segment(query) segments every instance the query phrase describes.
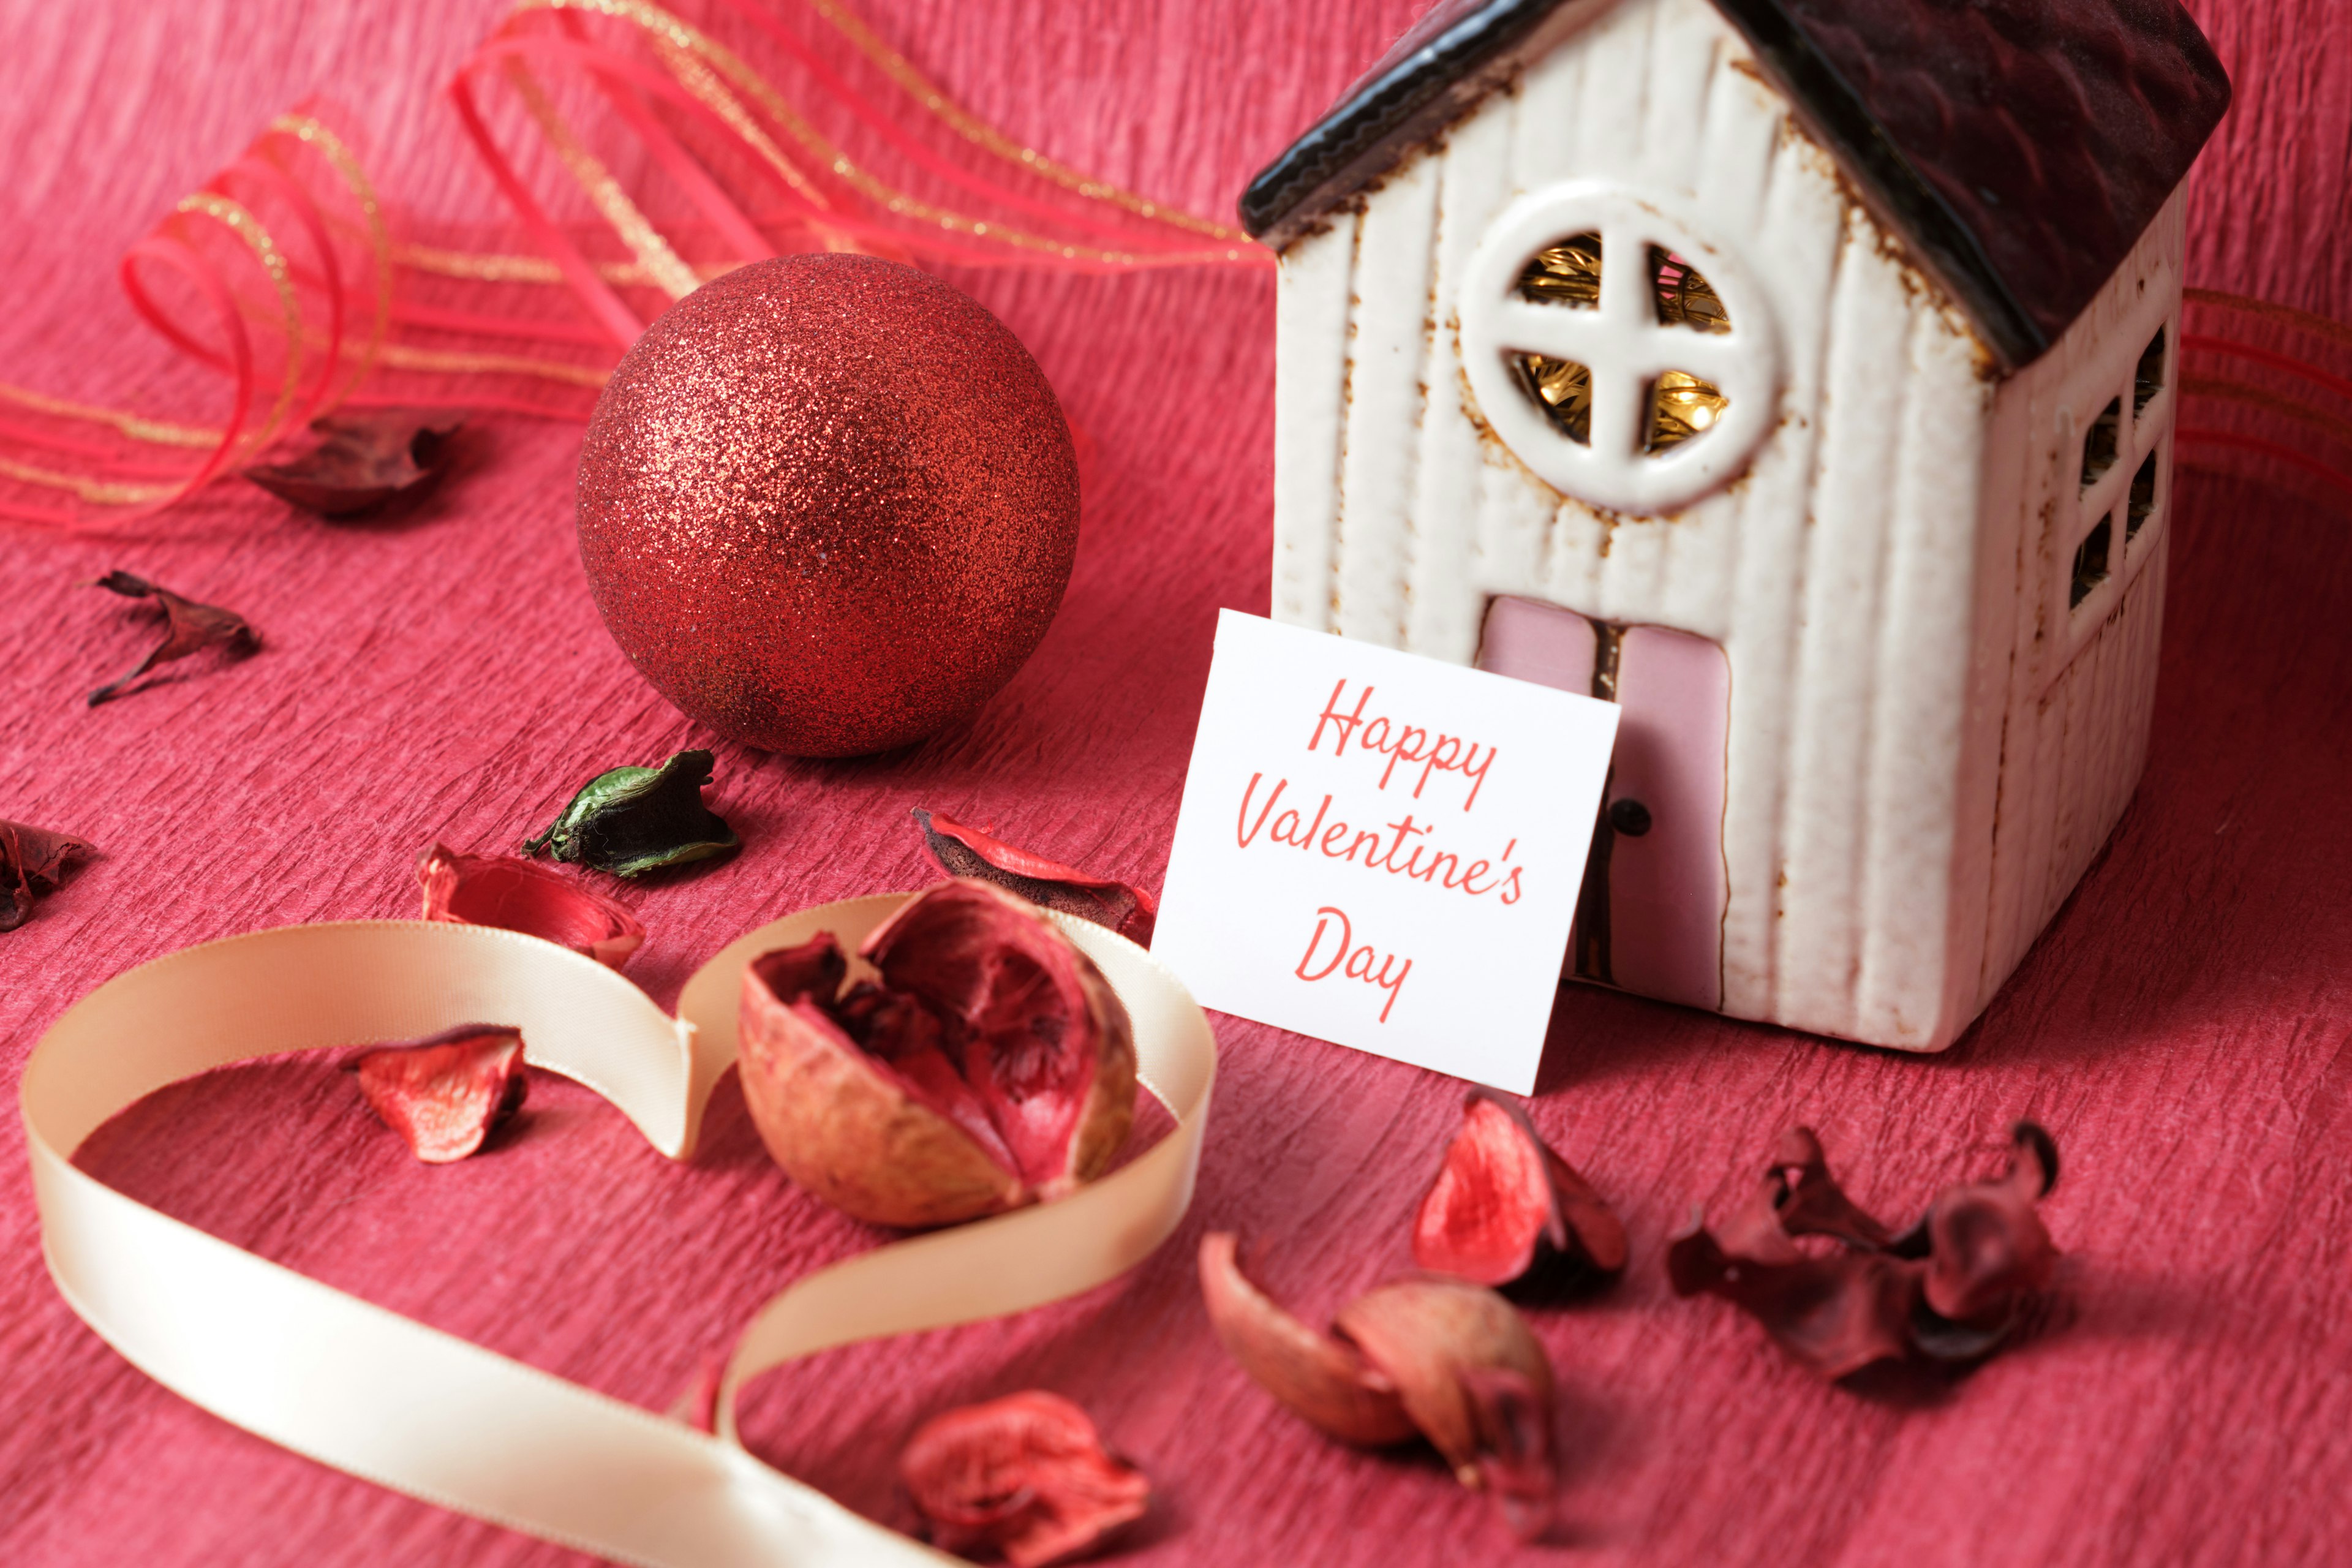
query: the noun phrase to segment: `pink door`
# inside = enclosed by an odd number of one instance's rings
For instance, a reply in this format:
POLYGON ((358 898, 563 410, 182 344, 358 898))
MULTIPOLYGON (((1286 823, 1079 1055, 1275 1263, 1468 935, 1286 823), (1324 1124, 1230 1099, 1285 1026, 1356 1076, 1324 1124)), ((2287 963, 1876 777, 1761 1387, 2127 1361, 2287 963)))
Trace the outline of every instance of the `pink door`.
POLYGON ((1478 660, 1480 668, 1620 702, 1623 710, 1604 808, 1597 829, 1570 952, 1574 972, 1639 994, 1709 1009, 1721 1005, 1721 921, 1728 892, 1721 847, 1727 731, 1728 668, 1721 648, 1707 639, 1654 626, 1615 627, 1538 601, 1498 596, 1489 608, 1478 660))

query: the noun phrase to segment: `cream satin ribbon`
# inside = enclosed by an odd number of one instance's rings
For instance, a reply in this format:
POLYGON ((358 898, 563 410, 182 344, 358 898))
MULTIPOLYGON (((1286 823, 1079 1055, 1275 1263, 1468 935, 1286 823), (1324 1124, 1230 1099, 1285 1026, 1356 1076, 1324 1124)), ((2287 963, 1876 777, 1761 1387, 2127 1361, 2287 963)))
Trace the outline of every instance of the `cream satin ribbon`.
POLYGON ((1021 1311, 1103 1283, 1141 1260, 1174 1230, 1190 1201, 1214 1070, 1214 1044, 1204 1017, 1178 981, 1142 950, 1096 925, 1053 916, 1102 970, 1131 1014, 1142 1082, 1175 1116, 1175 1129, 1128 1165, 1063 1201, 890 1243, 807 1277, 774 1298, 745 1327, 724 1373, 716 1436, 595 1393, 326 1287, 137 1203, 74 1168, 69 1154, 106 1118, 180 1077, 261 1054, 415 1037, 470 1020, 519 1026, 530 1063, 582 1081, 614 1103, 664 1154, 690 1154, 709 1089, 735 1056, 738 985, 750 957, 830 929, 851 950, 906 894, 829 904, 762 927, 728 946, 688 981, 675 1021, 617 973, 550 943, 493 928, 393 921, 293 927, 230 939, 160 958, 101 985, 56 1020, 26 1068, 20 1093, 48 1268, 72 1309, 131 1362, 193 1403, 299 1454, 438 1505, 643 1568, 775 1568, 955 1562, 856 1514, 755 1459, 736 1440, 732 1405, 746 1378, 831 1346, 1021 1311))

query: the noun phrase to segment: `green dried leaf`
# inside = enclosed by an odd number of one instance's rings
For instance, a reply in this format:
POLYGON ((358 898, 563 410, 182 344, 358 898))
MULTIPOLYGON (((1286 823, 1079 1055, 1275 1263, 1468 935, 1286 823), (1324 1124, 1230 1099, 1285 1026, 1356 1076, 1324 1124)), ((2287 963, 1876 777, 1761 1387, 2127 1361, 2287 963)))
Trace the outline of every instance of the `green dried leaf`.
POLYGON ((740 837, 702 803, 701 791, 712 779, 713 757, 709 751, 694 750, 673 754, 657 768, 623 765, 600 774, 581 789, 545 832, 525 842, 523 850, 625 877, 720 856, 740 847, 740 837))

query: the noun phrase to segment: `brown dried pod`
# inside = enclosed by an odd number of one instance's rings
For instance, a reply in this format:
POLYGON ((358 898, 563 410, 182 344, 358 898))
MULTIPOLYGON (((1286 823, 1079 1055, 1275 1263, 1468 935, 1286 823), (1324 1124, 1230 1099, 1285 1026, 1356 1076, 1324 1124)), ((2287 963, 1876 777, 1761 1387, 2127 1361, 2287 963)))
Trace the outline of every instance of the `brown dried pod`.
POLYGON ((634 914, 573 879, 537 862, 514 857, 455 852, 436 842, 420 856, 416 872, 423 897, 423 921, 497 927, 544 938, 617 969, 644 943, 646 929, 634 914))
POLYGON ((416 1158, 429 1163, 453 1163, 478 1152, 492 1130, 521 1107, 527 1093, 523 1040, 518 1028, 471 1023, 416 1041, 370 1049, 358 1057, 356 1069, 362 1092, 380 1118, 406 1139, 416 1158))
POLYGON ((312 422, 311 430, 322 438, 312 449, 283 463, 254 466, 244 470, 247 479, 297 507, 330 518, 355 515, 425 487, 437 478, 445 460, 446 440, 463 425, 463 416, 436 411, 389 408, 370 410, 349 410, 312 422))
POLYGON ((194 602, 129 573, 116 569, 89 584, 128 597, 151 599, 165 615, 164 637, 134 668, 89 693, 88 704, 94 708, 124 694, 131 684, 160 664, 177 660, 208 647, 221 646, 235 656, 249 652, 259 645, 253 628, 237 614, 220 607, 194 602))
POLYGON ((1435 1446, 1465 1486, 1489 1493, 1506 1524, 1523 1540, 1539 1536, 1551 1522, 1557 1476, 1554 1379, 1547 1354, 1517 1310, 1492 1289, 1457 1279, 1427 1277, 1394 1281, 1363 1294, 1337 1315, 1332 1334, 1317 1334, 1255 1289, 1238 1269, 1236 1238, 1228 1232, 1204 1236, 1199 1254, 1204 1301, 1220 1341, 1259 1384, 1296 1414, 1331 1436, 1362 1447, 1386 1446, 1420 1433, 1435 1446))
POLYGON ((1524 1109, 1493 1091, 1474 1088, 1467 1095, 1462 1121, 1415 1217, 1412 1240, 1414 1260, 1423 1268, 1498 1289, 1514 1288, 1529 1293, 1571 1289, 1622 1271, 1627 1258, 1627 1238, 1621 1220, 1589 1183, 1542 1140, 1524 1109))
POLYGON ((68 871, 96 852, 90 844, 73 837, 22 824, 0 820, 0 933, 14 930, 30 918, 35 900, 59 887, 68 871))
POLYGON ((916 895, 866 940, 859 954, 879 975, 844 988, 849 963, 829 933, 748 964, 740 994, 740 1065, 747 1104, 770 1152, 794 1180, 857 1219, 904 1228, 944 1225, 1061 1196, 1106 1171, 1132 1126, 1137 1079, 1128 1013, 1094 963, 1032 905, 986 883, 956 879, 916 895))
POLYGON ((2020 1121, 2013 1130, 2011 1166, 2000 1178, 1948 1188, 1916 1226, 1898 1237, 1850 1201, 1830 1174, 1820 1144, 1809 1128, 1784 1132, 1758 1186, 1717 1237, 1698 1218, 1668 1248, 1669 1277, 1677 1294, 1713 1293, 1746 1310, 1797 1360, 1827 1378, 1840 1378, 1877 1363, 1916 1356, 1931 1361, 1967 1362, 1990 1353, 2012 1331, 2028 1299, 2047 1288, 2057 1255, 2034 1205, 2055 1181, 2055 1142, 2038 1125, 2020 1121), (1827 1251, 1800 1247, 1800 1237, 1828 1237, 1827 1251))
POLYGON ((1156 903, 1149 893, 1131 884, 1094 876, 1005 842, 919 806, 911 811, 934 859, 948 875, 992 882, 1035 904, 1100 924, 1149 948, 1156 921, 1156 903))
POLYGON ((992 1547, 1015 1568, 1040 1568, 1083 1555, 1148 1510, 1150 1484, 1140 1470, 1107 1452, 1086 1412, 1066 1398, 1034 1389, 950 1411, 925 1423, 911 1437, 899 1461, 900 1477, 937 1545, 961 1553, 992 1547))

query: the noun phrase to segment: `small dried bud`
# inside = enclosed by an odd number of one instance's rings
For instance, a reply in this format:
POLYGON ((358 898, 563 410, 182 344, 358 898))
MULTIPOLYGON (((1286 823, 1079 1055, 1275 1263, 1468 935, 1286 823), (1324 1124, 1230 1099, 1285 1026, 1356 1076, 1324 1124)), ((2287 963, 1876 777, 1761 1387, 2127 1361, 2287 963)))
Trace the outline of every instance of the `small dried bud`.
POLYGON ((914 1433, 899 1462, 902 1479, 938 1545, 959 1553, 991 1546, 1015 1568, 1038 1568, 1080 1556, 1147 1510, 1151 1487, 1141 1471, 1108 1453, 1083 1409, 1050 1392, 1029 1391, 950 1411, 930 1420, 914 1433))
POLYGON ((709 751, 692 750, 673 754, 657 768, 625 766, 605 771, 583 787, 544 833, 524 843, 524 850, 625 877, 712 858, 735 850, 741 842, 725 822, 704 805, 700 792, 712 779, 713 757, 709 751))
POLYGON ((952 880, 909 900, 859 950, 881 977, 844 989, 848 962, 830 935, 761 956, 746 967, 740 1001, 740 1074, 748 1106, 769 1150, 794 1180, 857 1219, 901 1227, 945 1225, 1065 1194, 1107 1170, 1133 1121, 1136 1061, 1129 1016, 1100 972, 1054 924, 1020 899, 985 883, 952 880))
POLYGON ((528 1090, 520 1031, 505 1026, 463 1025, 417 1041, 373 1048, 360 1055, 355 1065, 362 1091, 381 1120, 405 1138, 417 1159, 431 1163, 453 1163, 477 1152, 495 1127, 520 1108, 528 1090))
POLYGON ((1412 1236, 1413 1257, 1423 1268, 1499 1289, 1515 1286, 1530 1292, 1571 1289, 1622 1271, 1628 1253, 1624 1228, 1614 1213, 1586 1181, 1541 1139, 1522 1108, 1490 1090, 1475 1089, 1466 1098, 1464 1118, 1416 1216, 1412 1236))
POLYGON ((417 876, 423 896, 422 920, 489 926, 541 937, 619 969, 645 941, 646 929, 631 912, 570 877, 532 861, 507 856, 458 853, 435 842, 418 858, 417 876))
POLYGON ((70 869, 96 852, 89 844, 76 837, 22 824, 0 820, 0 933, 14 930, 30 918, 36 899, 56 889, 70 869))

